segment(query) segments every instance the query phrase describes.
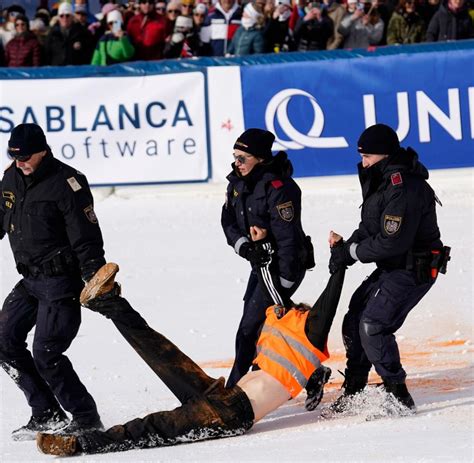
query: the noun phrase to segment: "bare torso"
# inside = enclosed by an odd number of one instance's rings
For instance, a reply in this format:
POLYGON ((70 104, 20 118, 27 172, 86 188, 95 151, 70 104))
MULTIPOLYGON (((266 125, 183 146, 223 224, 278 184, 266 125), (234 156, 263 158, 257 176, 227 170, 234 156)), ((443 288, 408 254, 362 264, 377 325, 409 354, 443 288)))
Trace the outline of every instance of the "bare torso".
POLYGON ((241 378, 237 385, 246 393, 251 403, 255 417, 255 422, 285 403, 290 398, 290 394, 280 382, 263 370, 251 371, 241 378))

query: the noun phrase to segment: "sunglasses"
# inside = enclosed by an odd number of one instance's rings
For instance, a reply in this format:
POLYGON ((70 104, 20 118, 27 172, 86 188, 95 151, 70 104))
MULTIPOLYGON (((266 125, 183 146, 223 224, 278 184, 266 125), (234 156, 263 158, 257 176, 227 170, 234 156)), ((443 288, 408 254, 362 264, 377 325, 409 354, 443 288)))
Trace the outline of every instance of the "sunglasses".
POLYGON ((158 7, 157 5, 156 10, 159 11, 165 11, 166 9, 166 7, 158 7))
POLYGON ((22 162, 26 162, 30 160, 32 156, 33 155, 26 155, 20 156, 22 155, 17 155, 10 153, 10 155, 14 160, 22 162))
POLYGON ((24 22, 16 22, 15 25, 16 27, 20 27, 20 26, 22 27, 26 26, 26 23, 24 22))
POLYGON ((247 161, 248 160, 254 157, 255 156, 250 155, 246 156, 242 155, 237 155, 233 154, 234 160, 236 163, 237 161, 241 164, 245 164, 247 161))
POLYGON ((199 17, 205 18, 204 17, 206 16, 204 14, 196 13, 194 13, 194 16, 199 17))
POLYGON ((167 10, 167 13, 171 13, 178 14, 182 12, 179 10, 167 10))
POLYGON ((65 18, 66 17, 67 18, 71 16, 72 15, 66 14, 62 14, 58 16, 61 18, 65 18))
POLYGON ((139 3, 140 4, 153 4, 155 3, 154 0, 140 0, 139 3))

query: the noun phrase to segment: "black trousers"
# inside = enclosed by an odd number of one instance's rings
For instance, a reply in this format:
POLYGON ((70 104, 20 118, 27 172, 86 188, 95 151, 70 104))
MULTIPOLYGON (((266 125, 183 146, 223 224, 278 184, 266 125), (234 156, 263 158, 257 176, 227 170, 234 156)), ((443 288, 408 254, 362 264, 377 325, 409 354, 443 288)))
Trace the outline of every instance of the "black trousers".
MULTIPOLYGON (((274 304, 274 302, 259 280, 256 270, 252 270, 244 297, 244 305, 243 314, 236 334, 235 347, 235 359, 227 383, 227 387, 234 386, 249 370, 255 357, 256 351, 256 345, 261 328, 266 318, 265 314, 268 307, 274 304)), ((279 288, 281 294, 284 299, 289 300, 301 283, 306 272, 303 269, 298 279, 292 287, 288 289, 279 288)))
POLYGON ((344 319, 342 329, 347 359, 347 374, 358 376, 367 376, 372 365, 385 382, 398 383, 403 382, 406 377, 406 373, 401 364, 399 350, 394 334, 403 324, 410 311, 414 308, 431 287, 433 283, 417 284, 414 273, 406 270, 399 270, 385 271, 377 269, 364 281, 354 293, 349 304, 349 310, 344 319))
POLYGON ((80 277, 64 276, 47 277, 42 275, 22 279, 7 297, 0 313, 0 364, 24 393, 34 415, 41 415, 48 410, 62 407, 81 423, 93 422, 99 418, 95 402, 75 372, 70 361, 64 354, 77 334, 81 321, 81 310, 79 300, 79 295, 83 284, 80 277), (36 326, 32 349, 33 356, 28 349, 26 341, 28 333, 36 326))
POLYGON ((117 425, 104 432, 97 431, 83 434, 77 438, 81 449, 84 453, 97 453, 121 451, 136 448, 146 448, 175 445, 180 443, 222 437, 228 437, 243 434, 253 425, 254 415, 249 399, 239 387, 224 389, 223 380, 217 380, 209 376, 195 363, 165 337, 148 326, 145 320, 130 305, 125 299, 117 296, 107 301, 93 302, 92 309, 111 319, 122 335, 180 401, 183 405, 173 410, 153 413, 143 418, 137 418, 123 425, 117 425))

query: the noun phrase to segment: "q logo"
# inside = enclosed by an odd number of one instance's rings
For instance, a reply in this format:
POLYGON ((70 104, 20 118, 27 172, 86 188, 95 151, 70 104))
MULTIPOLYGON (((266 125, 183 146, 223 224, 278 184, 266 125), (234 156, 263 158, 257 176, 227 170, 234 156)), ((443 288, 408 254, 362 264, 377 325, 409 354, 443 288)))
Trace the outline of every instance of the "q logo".
POLYGON ((265 114, 265 121, 267 129, 275 134, 274 122, 276 117, 281 128, 285 134, 290 140, 282 140, 276 137, 273 147, 274 150, 282 149, 297 150, 305 148, 343 148, 348 147, 348 143, 344 137, 320 137, 324 127, 324 115, 321 108, 314 97, 310 94, 302 90, 293 88, 283 90, 273 96, 267 106, 265 114), (293 96, 302 96, 308 98, 313 108, 314 114, 313 116, 314 120, 312 126, 307 134, 300 133, 291 123, 288 116, 288 104, 293 96))

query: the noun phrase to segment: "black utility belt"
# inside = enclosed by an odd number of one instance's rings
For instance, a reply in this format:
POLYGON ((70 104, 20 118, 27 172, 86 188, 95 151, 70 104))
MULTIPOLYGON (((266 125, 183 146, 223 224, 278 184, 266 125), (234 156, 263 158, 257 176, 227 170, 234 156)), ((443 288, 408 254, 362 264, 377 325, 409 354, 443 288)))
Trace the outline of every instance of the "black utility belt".
POLYGON ((51 259, 37 266, 18 263, 16 267, 18 272, 25 277, 31 276, 36 277, 40 275, 48 276, 54 276, 69 275, 75 272, 78 272, 78 266, 74 257, 69 251, 55 256, 51 259))
POLYGON ((447 245, 439 249, 433 249, 429 251, 414 251, 411 253, 412 257, 411 262, 408 262, 407 269, 415 271, 418 283, 425 283, 434 282, 440 273, 445 274, 447 271, 447 267, 448 263, 451 258, 450 255, 451 248, 447 245))

